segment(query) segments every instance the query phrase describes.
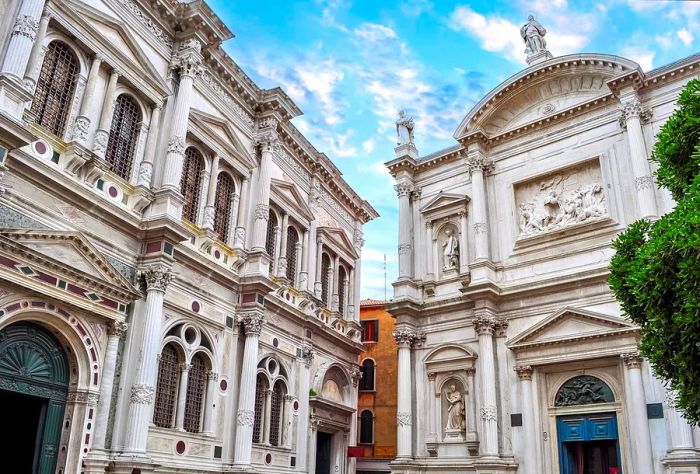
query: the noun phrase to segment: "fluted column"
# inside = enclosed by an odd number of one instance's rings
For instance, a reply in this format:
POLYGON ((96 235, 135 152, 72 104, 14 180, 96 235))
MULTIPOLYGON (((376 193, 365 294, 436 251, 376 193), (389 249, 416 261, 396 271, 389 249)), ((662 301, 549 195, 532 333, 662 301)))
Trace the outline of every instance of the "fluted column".
POLYGON ((394 186, 399 200, 399 226, 398 247, 399 269, 399 279, 412 278, 412 256, 411 225, 412 219, 410 207, 410 194, 414 186, 408 181, 401 181, 394 186))
POLYGON ((145 320, 140 350, 141 354, 141 363, 137 370, 131 390, 125 443, 126 451, 134 453, 145 453, 148 429, 152 414, 157 374, 157 356, 160 346, 163 315, 163 302, 166 289, 172 278, 170 269, 162 265, 152 265, 141 272, 146 285, 147 293, 144 312, 140 317, 145 320))
POLYGON ((629 398, 628 402, 631 412, 629 417, 631 428, 630 437, 633 453, 632 457, 635 461, 635 474, 654 474, 651 440, 650 431, 647 418, 645 394, 642 379, 641 369, 642 359, 637 353, 622 354, 630 390, 627 394, 629 398))
POLYGON ((468 251, 467 253, 468 245, 468 228, 467 213, 465 209, 459 211, 460 226, 459 251, 459 255, 460 273, 464 274, 469 271, 468 264, 468 251))
POLYGON ((697 463, 700 461, 700 452, 695 448, 694 444, 692 427, 679 411, 676 408, 676 396, 674 392, 667 388, 664 403, 666 410, 665 416, 669 434, 670 434, 670 448, 667 454, 667 460, 674 457, 691 458, 697 463))
POLYGON ((171 132, 168 144, 163 173, 162 187, 179 193, 185 150, 194 77, 199 73, 200 65, 202 61, 201 45, 196 39, 190 39, 181 44, 176 59, 180 68, 180 80, 171 127, 171 132))
POLYGON ((245 342, 238 403, 234 460, 235 465, 241 468, 251 465, 253 427, 255 414, 254 407, 258 348, 258 343, 264 320, 264 310, 260 308, 242 310, 240 318, 245 330, 245 342))
POLYGON ((425 280, 430 281, 435 280, 433 257, 434 251, 433 247, 434 243, 433 238, 433 223, 429 219, 426 223, 426 239, 425 243, 426 261, 426 275, 425 280))
POLYGON ((472 185, 472 199, 474 224, 475 252, 474 261, 481 261, 489 259, 489 239, 487 217, 487 203, 486 198, 485 175, 489 174, 494 168, 493 162, 485 157, 482 150, 477 145, 471 145, 468 152, 467 165, 468 169, 471 175, 472 185))
POLYGON ((111 405, 114 380, 119 340, 123 337, 128 327, 126 323, 112 321, 108 327, 108 338, 106 347, 105 356, 102 368, 100 390, 100 396, 97 408, 93 438, 92 449, 97 450, 105 449, 105 443, 111 405))
POLYGON ((9 45, 8 45, 2 67, 2 73, 15 76, 19 80, 23 79, 25 71, 39 27, 39 20, 44 4, 44 0, 22 0, 10 37, 9 45))
POLYGON ((250 180, 249 176, 245 176, 242 181, 238 212, 237 217, 233 248, 240 249, 244 249, 245 247, 247 220, 247 211, 249 204, 249 188, 250 180))
POLYGON ((34 92, 38 79, 43 61, 45 50, 43 45, 46 35, 51 17, 49 13, 45 11, 40 20, 37 35, 31 50, 29 61, 26 70, 24 79, 26 84, 30 91, 34 92))
POLYGON ((333 283, 328 285, 332 289, 331 308, 334 311, 338 311, 340 303, 339 298, 339 288, 340 282, 339 280, 340 260, 339 256, 335 256, 332 266, 333 270, 332 275, 332 280, 328 281, 333 283))
POLYGON ((436 372, 427 372, 428 382, 428 431, 427 438, 428 442, 438 442, 441 435, 440 417, 437 411, 437 406, 439 406, 439 400, 440 394, 437 390, 435 380, 436 376, 436 372))
POLYGON ((99 73, 99 70, 102 63, 102 58, 96 54, 93 60, 90 69, 78 116, 74 122, 72 140, 86 147, 90 125, 92 121, 89 115, 90 109, 95 99, 94 95, 99 73))
POLYGON ((422 234, 416 230, 420 229, 420 202, 422 191, 422 189, 415 187, 411 193, 410 196, 412 215, 411 229, 412 229, 412 277, 417 280, 424 278, 421 273, 423 266, 422 262, 424 257, 424 253, 422 250, 421 242, 422 234))
POLYGON ((480 317, 474 320, 474 325, 478 335, 479 355, 479 371, 481 379, 481 403, 480 414, 482 426, 482 439, 480 445, 482 456, 498 457, 498 434, 496 388, 496 377, 494 360, 493 334, 495 322, 492 318, 480 317))
POLYGON ((271 180, 271 171, 274 151, 280 146, 280 140, 276 131, 276 121, 270 119, 266 119, 261 122, 256 140, 261 148, 261 161, 258 176, 257 188, 255 194, 255 216, 253 227, 252 249, 255 251, 265 251, 265 246, 268 220, 269 216, 269 204, 271 180))
POLYGON ((176 410, 176 417, 175 428, 181 431, 184 431, 184 420, 187 390, 189 378, 189 372, 191 368, 191 364, 185 363, 180 363, 180 378, 176 410))
POLYGON ((506 346, 507 330, 509 326, 508 321, 500 320, 494 325, 495 337, 495 346, 496 358, 498 366, 498 382, 500 389, 498 393, 499 409, 499 417, 498 421, 501 446, 501 455, 507 457, 512 457, 513 453, 512 448, 510 418, 510 408, 511 404, 510 395, 510 391, 504 388, 510 386, 509 379, 510 373, 508 370, 508 359, 507 355, 508 349, 506 346))
MULTIPOLYGON (((309 261, 310 231, 308 230, 304 230, 301 249, 301 258, 299 262, 300 265, 298 274, 297 289, 301 291, 306 291, 308 287, 309 275, 308 273, 309 269, 309 261)), ((300 255, 298 251, 296 255, 300 255)))
POLYGON ((536 451, 535 441, 538 431, 535 425, 532 385, 532 378, 533 370, 532 366, 526 365, 514 367, 520 380, 521 406, 523 430, 524 452, 526 457, 520 461, 524 469, 523 474, 537 474, 536 451))
POLYGON ((287 230, 289 223, 289 215, 285 213, 282 219, 282 225, 280 230, 281 234, 279 241, 280 247, 278 256, 279 254, 277 265, 277 276, 282 277, 286 276, 288 262, 287 257, 287 230))
POLYGON ((152 180, 153 162, 158 138, 160 121, 160 115, 163 104, 159 103, 151 107, 151 116, 149 124, 148 133, 143 159, 140 164, 137 179, 137 186, 142 186, 148 189, 151 185, 152 180))
POLYGON ((476 393, 474 377, 476 370, 474 367, 469 367, 465 369, 467 377, 467 385, 469 397, 467 399, 467 417, 466 428, 468 437, 466 438, 476 440, 478 431, 477 428, 477 412, 476 393))
POLYGON ((301 363, 299 366, 299 409, 296 446, 297 460, 297 471, 304 472, 307 465, 307 445, 309 434, 309 415, 310 417, 309 403, 310 367, 314 356, 314 352, 311 346, 304 345, 301 350, 301 363))
POLYGON ((412 407, 412 387, 411 364, 411 347, 416 338, 416 334, 414 330, 406 328, 398 328, 393 331, 393 335, 398 345, 398 377, 397 384, 398 388, 397 401, 397 459, 406 459, 412 457, 412 422, 413 418, 412 407))
MULTIPOLYGON (((203 228, 213 231, 215 218, 215 208, 216 190, 218 182, 219 164, 220 157, 218 155, 214 155, 212 159, 211 169, 206 198, 206 202, 204 210, 203 228)), ((219 240, 224 240, 227 236, 219 236, 219 240)))
POLYGON ((104 97, 103 104, 97 131, 95 133, 92 150, 99 157, 104 158, 106 152, 113 115, 112 114, 112 109, 115 98, 115 92, 119 75, 120 74, 115 68, 111 73, 104 97))
POLYGON ((316 266, 314 288, 314 294, 316 298, 321 299, 322 297, 322 263, 323 245, 321 240, 317 238, 316 249, 316 266))
POLYGON ((628 143, 637 199, 637 206, 640 218, 654 218, 657 214, 655 195, 655 184, 650 168, 642 127, 642 120, 648 119, 648 112, 644 110, 636 92, 632 92, 620 97, 621 104, 620 108, 627 130, 627 139, 628 143))

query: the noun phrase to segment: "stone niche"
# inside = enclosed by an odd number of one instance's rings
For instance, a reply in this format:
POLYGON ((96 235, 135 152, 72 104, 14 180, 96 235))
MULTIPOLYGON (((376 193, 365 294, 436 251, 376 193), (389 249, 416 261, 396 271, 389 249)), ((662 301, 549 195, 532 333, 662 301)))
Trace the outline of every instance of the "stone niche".
POLYGON ((529 240, 534 237, 572 228, 578 228, 592 223, 609 220, 609 208, 599 161, 597 158, 549 173, 544 174, 514 184, 514 191, 518 220, 518 241, 529 240))

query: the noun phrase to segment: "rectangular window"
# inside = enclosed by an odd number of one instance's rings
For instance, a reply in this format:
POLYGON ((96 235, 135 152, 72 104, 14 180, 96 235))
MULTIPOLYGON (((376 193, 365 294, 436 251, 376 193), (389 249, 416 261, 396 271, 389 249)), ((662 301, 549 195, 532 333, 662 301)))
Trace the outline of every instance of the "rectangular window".
POLYGON ((362 337, 363 342, 378 342, 378 320, 370 320, 368 321, 361 321, 362 326, 363 330, 363 339, 362 337))

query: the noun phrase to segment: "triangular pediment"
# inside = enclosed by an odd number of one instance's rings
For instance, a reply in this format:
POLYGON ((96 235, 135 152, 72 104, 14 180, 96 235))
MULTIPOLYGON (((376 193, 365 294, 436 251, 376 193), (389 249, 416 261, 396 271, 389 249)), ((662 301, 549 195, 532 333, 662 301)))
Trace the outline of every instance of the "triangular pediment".
POLYGON ((455 212, 461 209, 466 209, 466 206, 470 200, 469 196, 452 193, 446 193, 441 191, 419 210, 425 214, 432 214, 447 211, 453 211, 455 212))
POLYGON ((190 111, 190 119, 203 134, 206 135, 206 139, 211 140, 220 145, 221 150, 232 155, 231 158, 237 158, 248 167, 256 167, 255 161, 240 139, 235 128, 231 125, 230 121, 213 115, 198 109, 192 108, 190 111))
POLYGON ((542 345, 591 338, 606 337, 637 331, 638 327, 621 318, 602 314, 578 308, 564 308, 543 320, 506 343, 512 348, 534 345, 542 345))
POLYGON ((335 248, 339 252, 343 253, 352 260, 359 258, 350 238, 347 236, 346 232, 341 229, 325 227, 319 227, 318 232, 330 246, 335 248))
POLYGON ((137 39, 129 30, 124 22, 79 1, 70 0, 71 8, 67 10, 81 18, 79 24, 86 29, 86 34, 102 45, 100 49, 113 54, 130 67, 133 73, 139 76, 148 76, 149 82, 157 84, 162 91, 169 91, 169 88, 146 54, 139 45, 137 39))
POLYGON ((312 211, 303 197, 295 185, 278 179, 271 179, 271 187, 272 199, 281 205, 285 205, 290 207, 298 213, 306 220, 313 220, 314 216, 312 211))
POLYGON ((67 279, 84 279, 91 280, 102 286, 108 286, 125 294, 137 294, 131 283, 124 278, 81 233, 69 231, 41 230, 10 230, 0 232, 0 238, 5 242, 11 242, 15 244, 8 248, 18 260, 24 260, 30 265, 35 262, 42 266, 47 265, 59 274, 69 275, 67 279))

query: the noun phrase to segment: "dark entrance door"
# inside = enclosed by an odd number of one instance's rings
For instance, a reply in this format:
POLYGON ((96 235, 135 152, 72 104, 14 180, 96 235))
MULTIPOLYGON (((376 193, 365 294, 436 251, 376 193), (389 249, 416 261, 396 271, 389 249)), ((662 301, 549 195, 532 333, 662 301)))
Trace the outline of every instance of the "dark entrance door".
POLYGON ((560 458, 560 474, 622 474, 619 452, 617 422, 615 413, 603 413, 584 416, 562 416, 557 418, 557 429, 560 458))
POLYGON ((330 433, 318 432, 317 435, 316 464, 316 474, 330 474, 331 470, 331 443, 332 437, 330 433))
POLYGON ((32 323, 15 323, 0 331, 0 419, 5 427, 0 445, 0 459, 12 459, 14 472, 32 474, 51 474, 55 472, 69 378, 68 365, 64 351, 54 336, 40 326, 32 323))

